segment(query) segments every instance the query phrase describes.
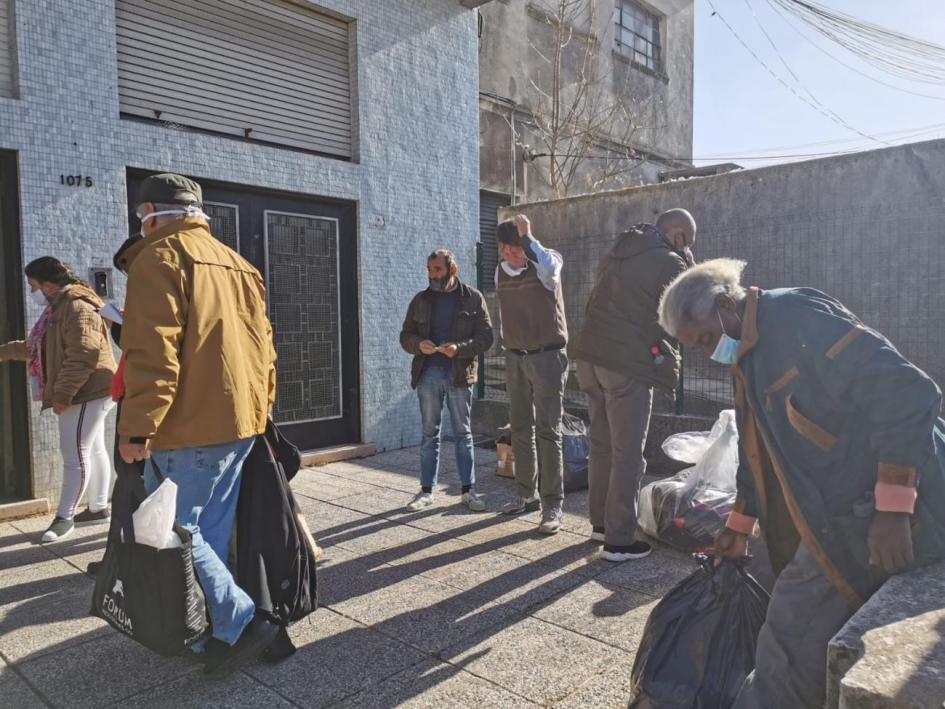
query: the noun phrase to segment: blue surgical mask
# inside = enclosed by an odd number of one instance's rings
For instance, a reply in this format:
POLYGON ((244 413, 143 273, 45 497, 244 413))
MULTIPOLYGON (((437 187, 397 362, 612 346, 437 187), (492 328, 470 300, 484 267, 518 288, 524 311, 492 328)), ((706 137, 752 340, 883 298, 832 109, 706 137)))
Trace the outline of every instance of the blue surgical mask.
POLYGON ((724 324, 721 319, 720 314, 717 309, 717 313, 722 330, 722 334, 717 345, 711 357, 711 359, 721 364, 732 366, 737 362, 741 342, 737 339, 733 338, 726 334, 724 324))

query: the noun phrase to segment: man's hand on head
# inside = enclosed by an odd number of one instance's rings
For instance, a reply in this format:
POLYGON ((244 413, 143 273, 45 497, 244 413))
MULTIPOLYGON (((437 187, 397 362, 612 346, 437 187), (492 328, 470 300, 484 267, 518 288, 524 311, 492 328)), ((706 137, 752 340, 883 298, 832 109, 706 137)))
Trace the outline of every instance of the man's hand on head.
POLYGON ((518 232, 520 238, 531 234, 530 229, 530 221, 524 214, 518 214, 512 217, 512 221, 518 232))

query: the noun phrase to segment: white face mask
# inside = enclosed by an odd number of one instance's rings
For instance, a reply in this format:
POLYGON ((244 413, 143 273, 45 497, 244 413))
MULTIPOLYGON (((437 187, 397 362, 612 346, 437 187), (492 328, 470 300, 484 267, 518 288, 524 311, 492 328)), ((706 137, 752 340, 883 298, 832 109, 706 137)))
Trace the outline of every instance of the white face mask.
POLYGON ((38 289, 30 292, 30 298, 36 306, 44 307, 50 304, 45 293, 42 290, 38 289))
POLYGON ((193 206, 187 206, 180 209, 159 211, 146 214, 145 216, 138 215, 142 225, 148 220, 154 218, 161 216, 199 217, 201 217, 209 221, 209 216, 204 213, 199 207, 193 206))

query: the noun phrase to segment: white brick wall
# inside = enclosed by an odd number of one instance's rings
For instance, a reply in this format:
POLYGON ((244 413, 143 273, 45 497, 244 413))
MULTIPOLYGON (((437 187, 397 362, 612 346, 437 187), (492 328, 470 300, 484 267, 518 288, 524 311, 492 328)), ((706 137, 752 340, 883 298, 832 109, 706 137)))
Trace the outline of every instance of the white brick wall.
MULTIPOLYGON (((119 119, 113 0, 83 0, 81 12, 68 0, 16 3, 17 58, 19 66, 19 98, 0 98, 0 149, 18 152, 23 263, 46 253, 62 258, 84 274, 90 265, 110 264, 112 253, 127 235, 126 167, 179 172, 214 180, 357 201, 360 264, 361 392, 363 438, 386 450, 419 442, 419 408, 409 386, 409 360, 396 339, 409 298, 425 284, 425 255, 438 246, 456 251, 464 278, 474 282, 478 219, 478 74, 475 14, 453 0, 322 0, 316 5, 356 19, 359 163, 347 163, 280 149, 119 119), (91 175, 96 184, 91 188, 61 186, 59 174, 91 175), (383 217, 384 227, 372 226, 374 216, 383 217)), ((34 405, 32 428, 34 495, 57 498, 61 475, 56 426, 52 413, 40 416, 34 405)), ((39 312, 28 304, 27 324, 34 322, 39 312)), ((123 300, 123 278, 117 277, 118 301, 123 300)))

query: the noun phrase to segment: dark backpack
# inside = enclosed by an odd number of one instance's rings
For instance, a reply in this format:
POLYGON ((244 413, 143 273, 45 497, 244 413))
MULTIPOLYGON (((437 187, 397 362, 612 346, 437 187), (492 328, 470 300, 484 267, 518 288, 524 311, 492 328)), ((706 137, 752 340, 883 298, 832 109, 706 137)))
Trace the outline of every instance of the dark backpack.
POLYGON ((315 543, 295 500, 288 482, 300 468, 300 455, 297 447, 283 437, 271 420, 265 434, 258 436, 242 470, 236 529, 236 583, 252 597, 258 611, 267 615, 272 622, 286 627, 312 613, 317 607, 315 543))

